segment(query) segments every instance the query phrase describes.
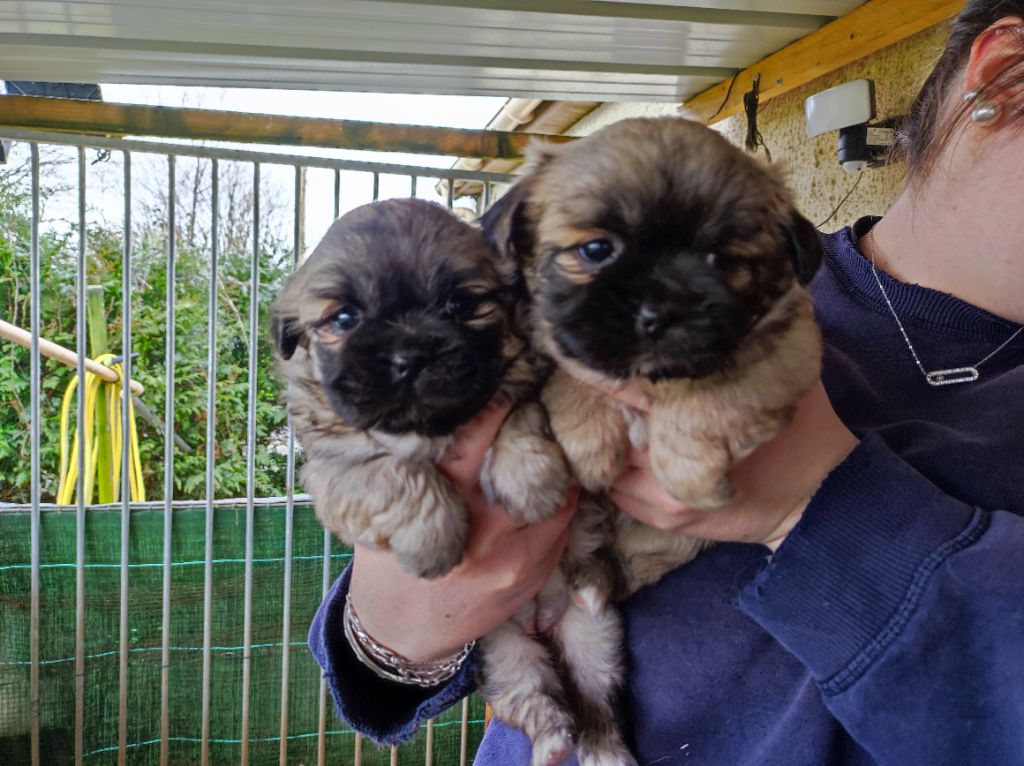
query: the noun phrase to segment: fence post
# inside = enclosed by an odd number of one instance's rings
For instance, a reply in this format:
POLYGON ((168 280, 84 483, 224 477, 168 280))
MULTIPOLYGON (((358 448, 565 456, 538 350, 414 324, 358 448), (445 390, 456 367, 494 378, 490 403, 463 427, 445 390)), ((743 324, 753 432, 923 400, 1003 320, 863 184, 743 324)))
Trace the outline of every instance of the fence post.
MULTIPOLYGON (((113 485, 113 468, 110 457, 113 449, 110 419, 106 397, 101 395, 97 397, 95 419, 98 446, 97 455, 97 481, 98 503, 110 503, 116 500, 115 489, 113 485)), ((101 355, 109 352, 109 344, 102 286, 90 285, 87 289, 87 323, 91 358, 96 359, 101 355)), ((84 498, 87 505, 94 498, 84 498)))

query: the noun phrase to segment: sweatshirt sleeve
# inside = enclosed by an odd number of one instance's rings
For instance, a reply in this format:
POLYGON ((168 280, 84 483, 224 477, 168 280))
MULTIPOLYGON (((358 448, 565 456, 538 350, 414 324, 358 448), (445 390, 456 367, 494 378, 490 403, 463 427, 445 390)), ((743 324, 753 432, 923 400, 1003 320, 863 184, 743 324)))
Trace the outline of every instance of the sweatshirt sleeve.
POLYGON ((1024 763, 1024 518, 1012 512, 978 510, 947 496, 897 456, 876 436, 868 436, 825 480, 801 520, 764 569, 740 594, 738 606, 809 668, 830 711, 879 764, 1024 763))
POLYGON ((308 639, 309 648, 320 666, 335 703, 338 717, 356 730, 380 744, 395 745, 414 736, 420 724, 438 715, 472 691, 477 650, 473 651, 456 676, 445 684, 429 688, 400 684, 379 677, 358 661, 344 636, 342 619, 350 575, 350 566, 341 574, 320 606, 311 624, 308 639))

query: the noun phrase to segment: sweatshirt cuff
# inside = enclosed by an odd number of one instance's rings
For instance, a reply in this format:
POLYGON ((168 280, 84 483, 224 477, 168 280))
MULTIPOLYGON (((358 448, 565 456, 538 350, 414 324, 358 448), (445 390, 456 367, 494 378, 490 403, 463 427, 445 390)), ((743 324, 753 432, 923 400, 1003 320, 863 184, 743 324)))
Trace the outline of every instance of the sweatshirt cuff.
POLYGON ((455 676, 443 685, 426 688, 396 683, 379 677, 357 659, 344 635, 343 624, 344 605, 349 588, 351 565, 339 577, 322 603, 312 621, 308 637, 309 648, 321 668, 335 703, 338 716, 356 730, 380 744, 395 745, 414 736, 420 724, 436 716, 453 705, 472 690, 478 650, 474 649, 455 676))
POLYGON ((948 556, 972 543, 981 534, 983 522, 976 510, 948 496, 892 452, 878 435, 868 435, 823 482, 798 524, 754 581, 741 591, 737 605, 807 666, 825 694, 839 693, 857 680, 900 634, 915 609, 932 573, 948 556))

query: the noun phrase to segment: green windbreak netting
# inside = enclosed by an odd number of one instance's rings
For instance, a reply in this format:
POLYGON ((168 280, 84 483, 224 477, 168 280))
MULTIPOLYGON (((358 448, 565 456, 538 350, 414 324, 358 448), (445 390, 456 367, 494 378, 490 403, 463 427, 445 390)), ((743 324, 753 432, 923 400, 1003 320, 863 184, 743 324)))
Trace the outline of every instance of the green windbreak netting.
MULTIPOLYGON (((85 542, 85 591, 84 762, 97 765, 117 762, 119 734, 120 595, 121 510, 105 507, 87 510, 85 542)), ((75 728, 76 517, 74 511, 44 509, 41 524, 40 728, 42 764, 61 764, 73 761, 75 728)), ((130 764, 159 764, 160 749, 161 652, 164 510, 141 506, 131 511, 128 607, 128 669, 127 758, 130 764)), ((169 697, 170 763, 193 764, 200 762, 204 610, 205 509, 185 507, 173 510, 169 697)), ((239 763, 241 737, 245 504, 218 505, 214 513, 210 749, 211 763, 239 763)), ((255 764, 279 763, 286 510, 282 505, 259 505, 255 510, 251 644, 250 761, 255 764)), ((0 509, 0 764, 28 764, 30 709, 30 513, 26 507, 0 509)), ((323 575, 323 533, 308 505, 299 505, 294 515, 287 751, 287 763, 316 764, 319 716, 319 669, 304 645, 309 623, 321 599, 323 575)), ((434 722, 433 764, 445 766, 459 764, 461 711, 458 705, 434 722)), ((355 735, 337 720, 330 704, 327 729, 327 763, 352 764, 355 735)), ((425 730, 398 751, 399 764, 423 764, 425 753, 425 730)), ((470 704, 469 753, 473 753, 483 731, 483 704, 475 697, 470 704)), ((390 764, 390 753, 364 741, 362 762, 368 766, 390 764)), ((346 564, 350 553, 334 544, 330 564, 332 580, 346 564)))

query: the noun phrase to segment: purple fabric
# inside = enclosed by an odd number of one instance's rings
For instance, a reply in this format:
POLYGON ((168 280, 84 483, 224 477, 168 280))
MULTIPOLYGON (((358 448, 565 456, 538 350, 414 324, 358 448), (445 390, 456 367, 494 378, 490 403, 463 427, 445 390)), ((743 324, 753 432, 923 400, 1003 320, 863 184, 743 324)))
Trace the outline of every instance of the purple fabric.
MULTIPOLYGON (((734 766, 1003 764, 1024 763, 1024 462, 1024 336, 981 366, 981 380, 965 386, 931 388, 923 381, 854 241, 874 223, 866 219, 824 238, 827 259, 811 286, 827 343, 823 379, 837 413, 863 442, 825 481, 802 520, 773 558, 762 546, 720 544, 627 601, 624 605, 630 672, 621 716, 640 764, 734 766)), ((367 734, 387 742, 412 733, 417 723, 470 689, 471 667, 446 688, 415 694, 366 676, 348 654, 335 618, 346 587, 344 576, 322 607, 309 638, 345 719, 367 734)), ((926 369, 975 364, 1012 334, 1014 325, 947 295, 880 276, 926 369)), ((478 766, 527 766, 529 750, 524 736, 494 722, 475 759, 478 766)))

